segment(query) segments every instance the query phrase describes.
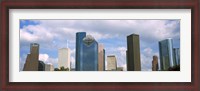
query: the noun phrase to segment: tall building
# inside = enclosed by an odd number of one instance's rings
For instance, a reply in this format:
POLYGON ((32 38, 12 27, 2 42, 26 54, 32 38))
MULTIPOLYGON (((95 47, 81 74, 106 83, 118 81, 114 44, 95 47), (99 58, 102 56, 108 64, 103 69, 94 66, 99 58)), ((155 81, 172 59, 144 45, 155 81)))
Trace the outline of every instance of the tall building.
POLYGON ((135 34, 130 34, 132 35, 127 36, 127 71, 141 71, 141 67, 140 54, 140 46, 139 35, 135 34))
POLYGON ((76 55, 75 65, 75 69, 76 71, 80 71, 81 70, 80 66, 81 66, 80 62, 81 64, 80 60, 81 62, 81 53, 80 53, 83 47, 82 48, 83 44, 83 38, 86 37, 86 32, 80 32, 76 33, 76 53, 75 57, 76 55))
POLYGON ((152 66, 152 71, 158 71, 158 57, 154 55, 153 57, 152 66))
POLYGON ((117 69, 117 61, 115 55, 109 55, 111 56, 107 56, 107 70, 111 70, 116 71, 117 69))
POLYGON ((176 65, 176 63, 173 58, 173 42, 171 38, 166 39, 161 41, 159 41, 159 47, 160 61, 160 66, 161 68, 159 69, 164 70, 168 70, 170 66, 171 67, 172 67, 176 65))
POLYGON ((24 65, 23 71, 38 71, 38 70, 39 66, 38 68, 39 63, 38 58, 39 60, 39 44, 35 43, 32 43, 30 46, 30 54, 27 55, 26 61, 24 65))
POLYGON ((59 68, 63 66, 66 68, 69 68, 70 71, 70 49, 68 48, 62 48, 58 50, 58 66, 59 68))
POLYGON ((45 71, 54 71, 54 66, 51 64, 46 64, 45 67, 45 71))
POLYGON ((94 38, 90 35, 87 35, 87 36, 83 38, 84 34, 85 34, 84 32, 81 32, 76 34, 77 35, 76 38, 76 49, 77 47, 76 52, 76 70, 79 71, 98 71, 98 44, 94 38))
POLYGON ((180 48, 173 48, 174 59, 176 63, 176 65, 180 65, 180 48))
POLYGON ((98 47, 98 71, 105 71, 105 52, 103 44, 99 44, 98 47))
POLYGON ((45 71, 45 63, 44 62, 39 60, 38 69, 38 71, 45 71))

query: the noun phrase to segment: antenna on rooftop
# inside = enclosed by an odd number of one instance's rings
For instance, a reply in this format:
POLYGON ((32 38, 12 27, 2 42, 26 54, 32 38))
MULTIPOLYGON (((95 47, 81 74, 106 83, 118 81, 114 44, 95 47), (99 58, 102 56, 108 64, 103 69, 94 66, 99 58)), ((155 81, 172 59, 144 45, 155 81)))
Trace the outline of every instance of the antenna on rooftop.
POLYGON ((68 39, 67 41, 67 49, 68 47, 68 39))

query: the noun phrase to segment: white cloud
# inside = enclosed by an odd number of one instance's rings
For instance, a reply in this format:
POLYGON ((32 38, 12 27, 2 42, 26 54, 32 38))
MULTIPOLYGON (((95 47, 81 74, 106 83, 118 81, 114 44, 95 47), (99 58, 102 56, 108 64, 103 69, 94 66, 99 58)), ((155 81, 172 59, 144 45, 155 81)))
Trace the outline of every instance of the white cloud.
MULTIPOLYGON (((75 54, 75 42, 76 32, 82 32, 82 31, 92 35, 97 41, 99 40, 113 38, 122 38, 126 39, 126 36, 135 33, 140 35, 141 57, 142 69, 145 70, 149 70, 151 69, 151 65, 152 57, 153 54, 158 53, 157 51, 153 50, 157 44, 158 41, 169 37, 177 39, 180 35, 180 31, 176 29, 178 29, 180 24, 179 20, 175 21, 163 20, 37 20, 39 21, 35 20, 32 21, 39 23, 36 25, 32 25, 24 26, 24 27, 20 29, 20 48, 28 48, 22 46, 30 46, 30 43, 35 42, 39 43, 40 45, 40 50, 46 49, 47 50, 51 50, 58 51, 56 50, 62 47, 66 47, 68 41, 70 49, 72 49, 71 53, 72 57, 71 60, 74 60, 75 54)), ((117 57, 118 62, 118 66, 124 66, 126 63, 126 44, 118 45, 112 43, 111 42, 109 47, 105 46, 106 50, 106 54, 115 54, 117 57)), ((57 64, 57 58, 53 58, 49 57, 52 56, 46 54, 39 58, 42 60, 47 60, 44 62, 49 62, 55 65, 57 64)), ((121 41, 118 42, 126 43, 127 42, 121 41)), ((74 66, 74 62, 72 61, 72 62, 74 66)), ((26 21, 21 21, 24 22, 26 21)))
MULTIPOLYGON (((172 38, 179 37, 179 31, 176 31, 176 29, 179 25, 179 21, 156 20, 155 20, 40 20, 38 25, 29 25, 25 27, 22 28, 20 32, 20 37, 21 41, 36 42, 38 42, 45 45, 45 46, 49 46, 49 44, 51 44, 54 39, 58 39, 57 42, 59 39, 59 42, 63 42, 67 40, 71 42, 75 43, 75 37, 76 32, 80 32, 83 31, 88 33, 86 34, 90 34, 95 37, 96 40, 104 39, 106 38, 121 37, 125 37, 130 34, 135 33, 140 35, 140 39, 145 42, 150 43, 149 42, 161 40, 165 38, 172 37, 172 38), (32 32, 32 34, 29 33, 32 32)), ((53 47, 49 47, 50 49, 53 47)))
POLYGON ((58 65, 58 58, 52 58, 47 54, 39 54, 39 60, 43 61, 45 64, 51 64, 55 67, 59 66, 58 65))
POLYGON ((44 61, 44 62, 48 61, 49 55, 47 54, 39 54, 39 60, 44 61))
MULTIPOLYGON (((141 53, 141 67, 143 71, 151 71, 152 69, 152 64, 153 56, 155 55, 159 57, 158 52, 154 52, 151 48, 148 47, 146 48, 142 51, 144 53, 141 53)), ((159 58, 158 59, 159 61, 159 58)))

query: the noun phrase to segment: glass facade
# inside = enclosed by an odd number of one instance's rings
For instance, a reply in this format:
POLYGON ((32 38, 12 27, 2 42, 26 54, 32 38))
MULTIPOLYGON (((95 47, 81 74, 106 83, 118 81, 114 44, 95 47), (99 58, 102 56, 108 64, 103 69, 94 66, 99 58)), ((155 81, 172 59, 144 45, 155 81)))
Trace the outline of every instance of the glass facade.
POLYGON ((87 35, 86 37, 82 37, 86 35, 86 33, 84 32, 80 32, 82 33, 77 33, 76 40, 77 40, 76 43, 76 70, 79 71, 98 71, 98 44, 95 40, 91 35, 87 35))
POLYGON ((81 53, 80 55, 80 50, 83 50, 81 49, 83 45, 83 41, 82 41, 85 36, 86 38, 86 32, 79 32, 77 33, 76 34, 76 56, 75 54, 76 58, 76 59, 75 63, 76 61, 75 66, 75 70, 80 71, 81 70, 80 67, 80 59, 81 53))
POLYGON ((174 60, 175 60, 177 65, 180 65, 180 49, 179 48, 175 48, 173 49, 174 55, 174 60))
POLYGON ((176 63, 173 58, 173 42, 171 38, 167 39, 164 40, 160 41, 159 40, 159 45, 160 59, 160 64, 161 70, 168 70, 169 67, 172 67, 176 65, 176 63))
POLYGON ((45 63, 44 62, 39 60, 38 65, 38 71, 45 71, 45 63))

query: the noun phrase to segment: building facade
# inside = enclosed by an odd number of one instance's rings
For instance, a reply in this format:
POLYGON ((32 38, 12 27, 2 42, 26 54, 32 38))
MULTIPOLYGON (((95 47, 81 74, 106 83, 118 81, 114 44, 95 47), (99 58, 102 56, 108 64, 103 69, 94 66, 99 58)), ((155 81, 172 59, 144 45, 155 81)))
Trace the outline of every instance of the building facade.
POLYGON ((140 54, 140 46, 139 35, 135 34, 130 34, 132 35, 127 36, 127 71, 141 71, 141 67, 140 54))
POLYGON ((80 63, 81 59, 81 55, 80 51, 81 51, 83 47, 82 48, 83 44, 83 38, 86 37, 86 32, 80 32, 76 33, 76 53, 75 57, 76 55, 75 65, 75 69, 76 71, 80 71, 81 70, 80 66, 81 68, 81 63, 80 65, 81 61, 80 63))
POLYGON ((45 71, 45 63, 43 61, 39 60, 38 64, 39 62, 38 67, 38 71, 45 71))
POLYGON ((39 58, 39 44, 35 43, 31 43, 30 48, 30 54, 27 55, 26 61, 24 65, 23 71, 38 71, 39 66, 38 68, 39 62, 39 60, 38 62, 39 58))
POLYGON ((79 48, 77 49, 76 50, 76 70, 79 71, 98 71, 98 44, 94 38, 90 35, 88 35, 82 39, 81 39, 84 34, 85 33, 82 33, 77 35, 80 35, 75 37, 79 37, 75 39, 79 39, 75 42, 79 42, 81 43, 76 43, 76 48, 79 48))
POLYGON ((45 67, 45 71, 54 71, 54 66, 51 64, 46 64, 45 67))
POLYGON ((180 48, 173 48, 174 59, 176 63, 176 65, 180 65, 180 48))
POLYGON ((107 70, 112 71, 116 71, 117 69, 117 61, 115 55, 109 55, 111 56, 107 56, 107 70))
POLYGON ((173 42, 171 38, 166 39, 161 41, 159 41, 159 47, 160 61, 160 66, 161 68, 159 69, 164 70, 168 70, 170 66, 171 67, 172 67, 176 65, 176 62, 174 61, 173 54, 173 42))
POLYGON ((152 71, 158 71, 158 57, 154 55, 153 57, 152 66, 152 71))
POLYGON ((105 71, 105 52, 103 44, 99 44, 98 47, 98 71, 105 71))
POLYGON ((68 68, 69 68, 70 71, 70 49, 68 48, 62 48, 58 50, 58 66, 59 68, 63 66, 63 67, 68 68))

